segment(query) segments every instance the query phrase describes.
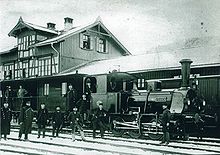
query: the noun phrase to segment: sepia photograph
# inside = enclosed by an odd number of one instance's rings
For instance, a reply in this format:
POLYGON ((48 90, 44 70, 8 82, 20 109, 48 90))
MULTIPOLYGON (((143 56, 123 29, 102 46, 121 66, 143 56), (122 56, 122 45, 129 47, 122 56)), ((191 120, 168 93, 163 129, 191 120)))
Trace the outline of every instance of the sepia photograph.
POLYGON ((220 0, 214 0, 59 0, 0 0, 0 136, 0 155, 215 155, 220 154, 220 0))

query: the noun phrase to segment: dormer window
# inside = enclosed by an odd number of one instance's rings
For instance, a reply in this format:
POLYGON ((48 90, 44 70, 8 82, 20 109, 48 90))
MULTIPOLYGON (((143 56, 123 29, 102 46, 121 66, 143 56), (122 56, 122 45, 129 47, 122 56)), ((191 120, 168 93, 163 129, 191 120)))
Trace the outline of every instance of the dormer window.
POLYGON ((80 48, 85 49, 87 49, 92 50, 93 48, 93 39, 90 35, 86 34, 80 34, 80 48))
POLYGON ((83 35, 83 48, 86 49, 90 49, 90 37, 87 35, 83 35))
POLYGON ((101 38, 97 38, 97 42, 95 43, 97 43, 97 47, 95 48, 97 48, 97 52, 106 53, 107 53, 107 41, 105 39, 101 38))

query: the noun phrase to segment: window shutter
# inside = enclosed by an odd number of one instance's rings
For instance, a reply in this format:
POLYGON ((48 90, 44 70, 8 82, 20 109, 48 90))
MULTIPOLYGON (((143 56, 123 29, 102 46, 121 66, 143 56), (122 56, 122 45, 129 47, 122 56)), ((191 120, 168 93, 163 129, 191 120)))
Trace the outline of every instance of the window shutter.
POLYGON ((99 37, 96 37, 96 51, 99 51, 99 37))
POLYGON ((83 35, 84 34, 80 33, 80 37, 79 40, 80 44, 80 48, 83 48, 83 35))
POLYGON ((94 44, 94 37, 90 36, 90 48, 92 51, 94 44))
POLYGON ((108 47, 109 48, 108 42, 109 41, 105 40, 105 52, 108 53, 109 51, 108 47))

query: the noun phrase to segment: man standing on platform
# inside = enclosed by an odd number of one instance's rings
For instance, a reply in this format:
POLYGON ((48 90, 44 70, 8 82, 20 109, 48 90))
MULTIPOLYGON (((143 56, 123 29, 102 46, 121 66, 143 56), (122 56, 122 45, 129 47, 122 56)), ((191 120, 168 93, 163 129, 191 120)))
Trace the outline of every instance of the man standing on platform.
POLYGON ((92 121, 93 127, 93 138, 97 137, 96 136, 96 129, 98 129, 98 126, 100 128, 101 138, 105 137, 104 136, 105 128, 105 124, 107 115, 107 111, 103 109, 103 105, 102 101, 97 101, 98 108, 94 110, 93 115, 92 121))
POLYGON ((38 138, 40 138, 41 132, 42 130, 43 132, 43 139, 45 136, 45 129, 47 124, 49 120, 48 119, 48 111, 46 107, 45 109, 45 103, 41 103, 41 106, 38 112, 37 117, 38 131, 38 138))
POLYGON ((4 136, 5 141, 7 139, 7 135, 11 134, 10 133, 10 125, 11 125, 10 123, 12 119, 12 113, 10 108, 8 107, 9 105, 6 101, 1 109, 1 119, 0 117, 1 121, 1 135, 5 135, 4 136))
POLYGON ((57 138, 60 130, 61 130, 63 122, 64 122, 63 114, 61 112, 60 106, 58 106, 57 105, 56 110, 53 114, 52 123, 53 129, 52 136, 54 137, 55 136, 55 132, 56 132, 56 136, 57 138))
POLYGON ((84 123, 87 119, 87 118, 89 107, 88 103, 86 99, 86 95, 84 94, 83 94, 81 99, 76 103, 76 106, 79 107, 79 112, 82 118, 82 122, 84 123))
POLYGON ((28 134, 31 133, 32 128, 32 124, 34 113, 33 109, 31 107, 31 103, 32 102, 28 101, 26 102, 26 106, 24 106, 21 110, 19 117, 20 130, 19 133, 19 141, 21 138, 23 133, 25 134, 25 138, 23 139, 28 140, 28 134))
POLYGON ((70 110, 74 109, 72 108, 76 106, 77 96, 77 92, 76 91, 70 83, 69 87, 69 91, 67 93, 67 100, 66 98, 67 102, 67 107, 70 108, 66 110, 68 110, 72 111, 70 110))
POLYGON ((77 110, 79 110, 75 107, 74 106, 72 113, 71 111, 68 117, 68 121, 69 120, 72 131, 72 140, 75 141, 75 134, 76 130, 79 130, 82 140, 85 141, 85 138, 82 126, 82 118, 80 114, 77 110))
POLYGON ((169 128, 170 122, 170 114, 171 116, 170 111, 167 107, 167 104, 166 103, 161 107, 163 107, 162 120, 162 124, 163 138, 162 142, 159 144, 164 144, 165 142, 165 145, 168 145, 170 140, 169 128))

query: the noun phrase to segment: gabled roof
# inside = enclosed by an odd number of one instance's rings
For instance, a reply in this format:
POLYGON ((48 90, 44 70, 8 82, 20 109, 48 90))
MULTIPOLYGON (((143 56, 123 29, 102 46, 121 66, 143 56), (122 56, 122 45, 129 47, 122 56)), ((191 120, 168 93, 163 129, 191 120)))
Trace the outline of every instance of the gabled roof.
POLYGON ((16 31, 26 27, 27 28, 33 30, 37 30, 47 32, 47 33, 58 34, 58 31, 46 28, 46 27, 39 26, 34 24, 23 21, 22 17, 20 17, 18 22, 14 28, 10 31, 8 35, 11 36, 17 37, 15 36, 17 36, 16 31))
POLYGON ((113 59, 105 60, 95 61, 85 64, 81 66, 75 67, 66 71, 61 72, 60 74, 67 75, 76 73, 76 71, 80 74, 104 74, 114 71, 112 70, 117 70, 121 72, 135 73, 139 72, 154 71, 169 70, 178 69, 182 68, 179 62, 182 59, 190 59, 194 62, 191 64, 192 68, 208 67, 213 66, 220 66, 220 46, 216 46, 214 47, 208 46, 210 47, 205 47, 186 49, 181 50, 177 51, 170 51, 158 52, 147 54, 138 55, 130 56, 126 56, 113 59))
POLYGON ((95 22, 80 26, 76 27, 75 27, 71 29, 65 33, 51 39, 46 40, 41 42, 31 46, 38 46, 36 47, 47 45, 53 43, 57 43, 75 34, 77 34, 87 30, 95 26, 100 25, 113 39, 126 53, 124 54, 128 55, 132 55, 131 54, 123 45, 110 31, 106 28, 102 21, 100 17, 98 17, 95 22))

